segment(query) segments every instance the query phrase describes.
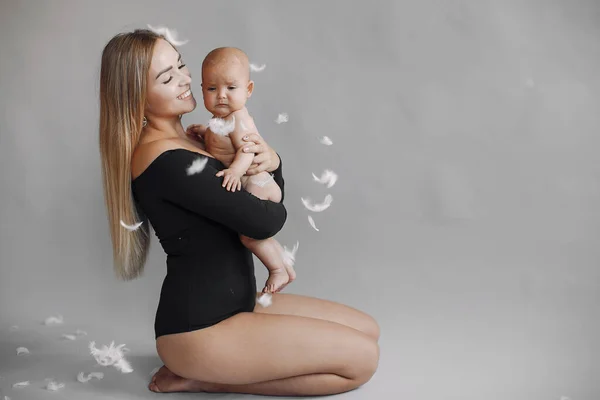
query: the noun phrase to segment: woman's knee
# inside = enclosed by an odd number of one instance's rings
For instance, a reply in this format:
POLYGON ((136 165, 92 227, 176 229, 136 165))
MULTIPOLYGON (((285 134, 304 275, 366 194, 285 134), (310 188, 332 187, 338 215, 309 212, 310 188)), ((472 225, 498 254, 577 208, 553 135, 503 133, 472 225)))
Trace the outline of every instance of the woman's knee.
POLYGON ((371 316, 367 314, 366 313, 365 322, 365 330, 364 332, 374 339, 376 341, 378 341, 380 337, 380 327, 376 320, 371 316))
POLYGON ((359 349, 359 354, 357 358, 356 371, 356 375, 352 378, 358 386, 362 385, 370 380, 377 370, 378 369, 380 354, 380 349, 377 342, 365 338, 359 349))

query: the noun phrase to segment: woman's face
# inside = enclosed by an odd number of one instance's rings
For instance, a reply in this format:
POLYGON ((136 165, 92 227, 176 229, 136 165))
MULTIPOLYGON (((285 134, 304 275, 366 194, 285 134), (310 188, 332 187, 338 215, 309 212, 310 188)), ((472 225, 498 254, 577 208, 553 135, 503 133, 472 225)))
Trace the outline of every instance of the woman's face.
POLYGON ((183 62, 179 53, 165 40, 159 39, 155 44, 147 81, 147 100, 145 116, 150 120, 154 118, 169 118, 193 111, 196 106, 196 101, 191 92, 191 76, 188 69, 183 62))

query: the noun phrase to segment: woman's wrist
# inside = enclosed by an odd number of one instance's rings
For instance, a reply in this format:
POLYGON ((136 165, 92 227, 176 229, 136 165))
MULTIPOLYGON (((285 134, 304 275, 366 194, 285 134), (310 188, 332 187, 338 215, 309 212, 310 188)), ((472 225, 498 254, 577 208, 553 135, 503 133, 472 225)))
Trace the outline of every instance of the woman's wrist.
POLYGON ((272 149, 274 157, 272 158, 275 160, 273 164, 272 162, 270 166, 267 170, 269 172, 273 172, 277 170, 281 165, 281 161, 279 155, 273 150, 272 149))

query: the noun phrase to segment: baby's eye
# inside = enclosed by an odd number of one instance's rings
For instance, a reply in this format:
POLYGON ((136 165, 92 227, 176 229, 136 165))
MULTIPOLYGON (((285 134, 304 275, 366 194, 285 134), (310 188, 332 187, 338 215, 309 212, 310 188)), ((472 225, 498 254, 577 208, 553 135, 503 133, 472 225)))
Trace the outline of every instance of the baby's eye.
POLYGON ((206 90, 210 91, 214 91, 216 89, 212 87, 210 87, 206 90))
POLYGON ((186 64, 183 64, 177 68, 181 69, 186 66, 186 64))
POLYGON ((166 81, 162 83, 167 84, 172 80, 172 77, 171 77, 166 81))
POLYGON ((231 86, 227 89, 232 90, 236 89, 236 87, 235 86, 231 86))

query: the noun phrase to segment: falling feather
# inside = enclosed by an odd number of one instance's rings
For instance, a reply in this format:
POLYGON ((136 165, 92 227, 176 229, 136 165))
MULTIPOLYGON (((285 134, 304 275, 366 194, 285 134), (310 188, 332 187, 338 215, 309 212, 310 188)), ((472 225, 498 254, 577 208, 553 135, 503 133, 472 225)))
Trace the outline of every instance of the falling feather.
POLYGON ((30 351, 25 347, 18 347, 16 350, 16 354, 18 355, 25 354, 30 354, 30 351))
POLYGON ((143 221, 132 225, 127 224, 122 220, 120 220, 120 224, 125 228, 130 231, 134 231, 136 230, 142 225, 143 221))
POLYGON ((47 384, 46 389, 52 391, 56 391, 65 387, 65 384, 63 383, 59 383, 53 380, 52 380, 47 384))
POLYGON ((240 121, 240 126, 242 130, 243 131, 247 131, 248 129, 243 122, 244 121, 240 121))
POLYGON ((77 329, 75 333, 78 336, 83 336, 87 335, 87 332, 79 329, 77 329))
POLYGON ((282 255, 283 261, 286 265, 293 266, 295 262, 295 257, 299 246, 299 242, 297 240, 297 242, 292 249, 292 250, 287 249, 287 247, 283 245, 283 251, 282 255))
POLYGON ((329 146, 333 144, 333 143, 329 137, 325 136, 323 136, 320 140, 321 143, 329 146))
POLYGON ((232 117, 231 122, 221 118, 215 117, 209 120, 207 125, 210 130, 214 133, 221 136, 226 136, 230 133, 234 131, 235 127, 235 117, 232 117))
POLYGON ((332 201, 332 197, 329 193, 325 198, 323 203, 313 205, 312 203, 311 205, 311 201, 308 197, 307 199, 301 198, 301 200, 305 207, 309 210, 313 212, 321 212, 327 209, 331 205, 332 201))
POLYGON ((318 177, 313 173, 312 175, 315 181, 327 185, 327 188, 331 188, 336 182, 338 178, 337 174, 334 172, 330 170, 327 169, 322 173, 320 178, 318 177))
POLYGON ((123 373, 128 373, 134 371, 129 364, 124 358, 123 352, 129 351, 125 347, 124 343, 115 347, 113 340, 109 346, 104 345, 101 349, 95 348, 95 343, 93 340, 89 345, 90 353, 95 358, 97 363, 103 366, 113 366, 123 373))
POLYGON ((19 382, 12 385, 13 388, 22 388, 30 385, 30 381, 21 381, 23 382, 19 382))
POLYGON ((191 165, 187 168, 187 176, 199 173, 204 169, 208 161, 208 157, 198 157, 197 159, 193 161, 191 165))
POLYGON ((272 295, 269 293, 264 293, 259 297, 257 298, 257 302, 263 307, 269 307, 272 303, 272 295))
POLYGON ((10 327, 10 330, 13 331, 17 330, 20 328, 16 325, 14 325, 10 327))
POLYGON ((259 66, 256 64, 251 63, 250 66, 251 71, 254 72, 259 72, 263 71, 266 67, 266 64, 262 64, 259 66))
POLYGON ((80 372, 77 377, 77 380, 82 383, 88 382, 93 377, 99 379, 97 380, 103 379, 104 375, 102 372, 93 372, 89 374, 85 377, 84 372, 80 372))
POLYGON ((70 334, 64 334, 60 336, 62 337, 60 338, 71 340, 76 340, 76 335, 70 334))
POLYGON ((311 226, 317 231, 319 231, 319 229, 317 228, 313 219, 312 216, 308 215, 308 220, 311 226))
POLYGON ((175 46, 180 46, 185 44, 189 41, 188 40, 182 41, 178 40, 177 37, 177 31, 161 26, 155 28, 148 24, 148 28, 157 34, 165 36, 166 39, 175 46))
POLYGON ((12 399, 8 396, 4 396, 3 400, 10 400, 12 399))
POLYGON ((63 316, 59 314, 56 316, 51 316, 45 319, 44 324, 47 325, 56 325, 63 324, 64 322, 63 316))
POLYGON ((279 113, 277 119, 274 121, 278 124, 285 123, 283 122, 288 122, 289 118, 288 114, 286 113, 279 113))

